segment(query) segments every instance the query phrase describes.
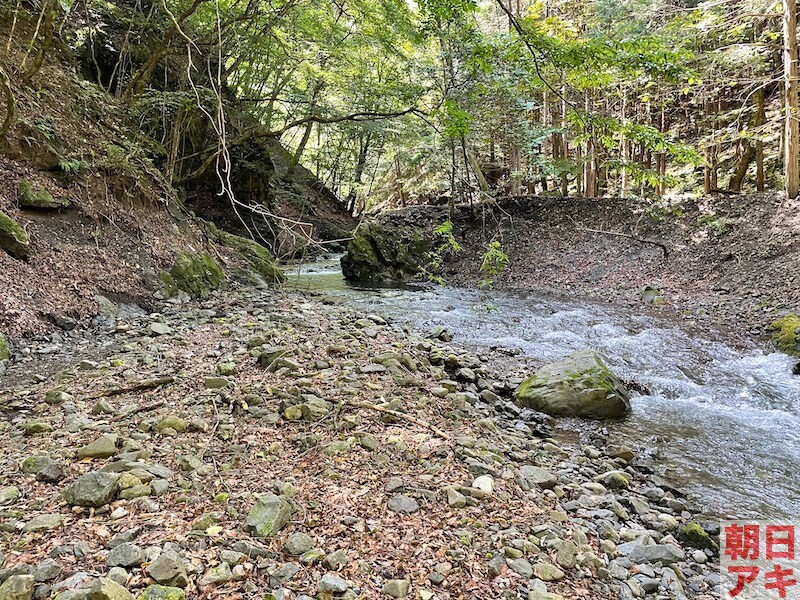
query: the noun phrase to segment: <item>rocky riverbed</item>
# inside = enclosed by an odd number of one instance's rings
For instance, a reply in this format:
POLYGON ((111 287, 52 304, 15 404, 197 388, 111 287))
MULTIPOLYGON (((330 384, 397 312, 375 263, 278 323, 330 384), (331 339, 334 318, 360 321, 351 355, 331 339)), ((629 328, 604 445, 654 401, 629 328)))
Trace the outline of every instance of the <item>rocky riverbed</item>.
POLYGON ((421 598, 425 599, 718 598, 717 521, 695 513, 677 489, 651 472, 630 447, 609 444, 602 423, 589 424, 580 439, 554 438, 551 418, 513 404, 512 393, 520 382, 503 369, 503 355, 474 355, 446 340, 447 334, 417 335, 379 315, 359 313, 331 299, 300 294, 236 289, 214 294, 201 303, 165 304, 158 314, 128 312, 107 323, 110 331, 95 338, 42 339, 18 351, 5 376, 2 452, 0 600, 38 598, 110 600, 173 598, 421 598))

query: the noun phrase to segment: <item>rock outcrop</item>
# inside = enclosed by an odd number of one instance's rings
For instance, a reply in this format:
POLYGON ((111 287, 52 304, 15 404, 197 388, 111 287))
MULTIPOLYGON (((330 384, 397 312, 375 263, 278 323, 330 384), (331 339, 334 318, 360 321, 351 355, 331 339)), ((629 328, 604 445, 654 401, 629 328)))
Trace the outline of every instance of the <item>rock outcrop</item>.
POLYGON ((28 257, 29 238, 25 231, 19 224, 6 214, 0 211, 0 248, 16 259, 24 259, 28 257))

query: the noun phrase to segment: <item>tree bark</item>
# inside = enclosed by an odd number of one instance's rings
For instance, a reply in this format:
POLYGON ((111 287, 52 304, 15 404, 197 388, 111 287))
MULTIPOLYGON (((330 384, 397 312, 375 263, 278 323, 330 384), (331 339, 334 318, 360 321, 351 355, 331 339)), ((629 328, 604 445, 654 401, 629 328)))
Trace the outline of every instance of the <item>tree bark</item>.
POLYGON ((784 83, 785 97, 784 101, 785 135, 784 160, 785 189, 788 198, 796 198, 800 190, 800 172, 798 162, 798 151, 800 151, 800 129, 798 125, 798 80, 797 47, 797 0, 784 0, 783 21, 784 45, 783 53, 784 65, 784 83))

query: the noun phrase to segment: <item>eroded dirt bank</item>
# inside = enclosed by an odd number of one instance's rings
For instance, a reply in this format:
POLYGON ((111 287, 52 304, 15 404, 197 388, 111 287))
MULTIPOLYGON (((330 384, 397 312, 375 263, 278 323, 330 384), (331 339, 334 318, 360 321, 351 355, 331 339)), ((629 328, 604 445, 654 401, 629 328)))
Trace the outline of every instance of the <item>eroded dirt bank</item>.
POLYGON ((49 376, 37 373, 37 359, 21 357, 8 370, 15 384, 4 392, 0 549, 4 555, 3 586, 19 586, 42 598, 162 598, 168 590, 176 598, 478 598, 715 598, 718 579, 713 537, 717 524, 694 514, 676 489, 638 464, 637 451, 610 442, 600 428, 589 428, 585 439, 566 442, 552 439, 548 421, 535 412, 517 409, 508 399, 518 373, 496 369, 497 356, 474 356, 454 344, 415 336, 378 315, 363 315, 324 299, 297 294, 233 289, 214 293, 204 302, 162 307, 162 313, 118 315, 114 330, 97 338, 105 352, 49 376))

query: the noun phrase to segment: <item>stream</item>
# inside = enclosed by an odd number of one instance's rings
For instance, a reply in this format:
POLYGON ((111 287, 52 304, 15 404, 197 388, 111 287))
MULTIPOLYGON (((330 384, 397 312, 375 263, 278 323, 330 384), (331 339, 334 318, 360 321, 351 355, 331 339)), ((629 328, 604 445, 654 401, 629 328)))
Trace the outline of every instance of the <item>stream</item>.
MULTIPOLYGON (((780 353, 766 353, 759 347, 740 349, 714 339, 713 332, 705 339, 685 330, 674 320, 603 304, 495 290, 489 292, 453 287, 355 287, 343 280, 337 257, 286 269, 291 283, 299 289, 313 290, 341 298, 348 306, 390 317, 423 333, 441 325, 454 333, 454 341, 477 350, 493 346, 516 349, 537 361, 553 361, 586 346, 601 352, 618 376, 645 385, 651 395, 634 395, 632 414, 623 421, 605 424, 612 438, 640 450, 649 448, 654 458, 653 467, 707 513, 736 518, 791 518, 800 513, 800 378, 791 374, 795 359, 780 353)), ((569 420, 561 420, 558 426, 570 428, 569 420)))

